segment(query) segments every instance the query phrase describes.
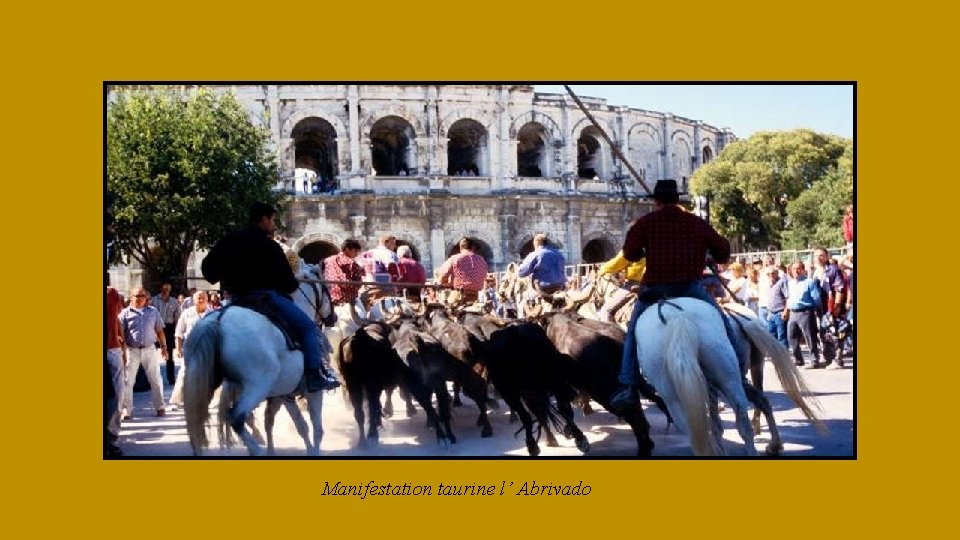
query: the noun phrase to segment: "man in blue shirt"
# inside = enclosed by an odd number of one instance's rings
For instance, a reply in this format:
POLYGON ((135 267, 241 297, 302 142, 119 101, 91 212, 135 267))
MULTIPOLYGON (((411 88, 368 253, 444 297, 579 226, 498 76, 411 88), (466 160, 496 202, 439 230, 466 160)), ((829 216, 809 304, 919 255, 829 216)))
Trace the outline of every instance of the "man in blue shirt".
POLYGON ((766 317, 767 327, 769 332, 788 349, 791 349, 787 338, 787 324, 782 315, 785 309, 789 292, 788 289, 788 275, 780 276, 777 268, 774 267, 769 270, 770 279, 772 283, 768 295, 768 303, 766 317))
POLYGON ((820 360, 818 313, 822 304, 821 288, 819 282, 808 277, 804 264, 800 262, 796 262, 791 265, 793 277, 788 283, 788 296, 785 309, 782 315, 783 319, 788 321, 788 338, 795 358, 796 366, 803 366, 804 362, 800 347, 799 337, 801 333, 810 350, 813 357, 813 362, 807 369, 817 369, 825 366, 820 360))
POLYGON ((160 311, 148 304, 149 295, 144 287, 136 287, 131 292, 130 306, 121 311, 118 317, 121 331, 121 350, 126 353, 126 384, 124 391, 122 408, 125 409, 124 420, 132 418, 133 406, 133 388, 139 367, 142 365, 151 389, 152 402, 157 416, 165 416, 165 407, 162 393, 163 389, 159 362, 169 356, 164 333, 164 325, 160 311), (162 355, 158 354, 155 343, 160 343, 162 355))
POLYGON ((532 274, 534 280, 541 291, 550 294, 563 290, 566 284, 566 276, 564 268, 565 262, 563 255, 549 245, 547 235, 540 233, 533 238, 534 251, 527 255, 518 270, 518 276, 522 278, 532 274))

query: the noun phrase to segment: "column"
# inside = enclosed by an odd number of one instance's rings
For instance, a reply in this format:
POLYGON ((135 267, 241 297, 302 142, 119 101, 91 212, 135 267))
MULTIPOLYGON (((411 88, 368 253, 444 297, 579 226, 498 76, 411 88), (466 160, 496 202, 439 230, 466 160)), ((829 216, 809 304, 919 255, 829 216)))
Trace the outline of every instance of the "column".
MULTIPOLYGON (((498 178, 491 183, 491 187, 495 189, 503 186, 507 177, 513 176, 517 167, 510 168, 510 148, 509 125, 510 121, 509 106, 509 91, 507 85, 500 85, 499 102, 497 110, 497 118, 499 122, 499 167, 495 170, 498 178)), ((515 151, 513 154, 515 160, 515 151)))
POLYGON ((359 94, 358 85, 348 85, 349 128, 350 154, 350 175, 356 176, 361 174, 360 163, 359 112, 359 94))
POLYGON ((662 158, 662 173, 661 178, 666 179, 674 179, 674 175, 672 154, 672 146, 669 131, 670 125, 669 120, 673 116, 668 114, 663 117, 661 122, 662 136, 663 143, 661 152, 662 158))
POLYGON ((431 274, 437 270, 443 263, 446 259, 445 238, 443 228, 443 202, 439 200, 430 200, 428 213, 429 219, 431 260, 433 268, 431 274))
POLYGON ((442 174, 440 167, 440 162, 438 154, 439 150, 439 145, 438 104, 438 90, 436 86, 429 86, 427 90, 427 97, 426 101, 427 111, 427 132, 426 136, 428 137, 426 173, 432 175, 437 175, 442 174))
POLYGON ((277 163, 283 167, 281 142, 279 100, 278 90, 276 85, 268 85, 266 103, 269 113, 269 127, 275 147, 274 148, 277 159, 277 163))
POLYGON ((567 212, 566 243, 568 250, 567 264, 579 264, 582 257, 581 232, 580 208, 578 202, 570 201, 567 204, 567 212))

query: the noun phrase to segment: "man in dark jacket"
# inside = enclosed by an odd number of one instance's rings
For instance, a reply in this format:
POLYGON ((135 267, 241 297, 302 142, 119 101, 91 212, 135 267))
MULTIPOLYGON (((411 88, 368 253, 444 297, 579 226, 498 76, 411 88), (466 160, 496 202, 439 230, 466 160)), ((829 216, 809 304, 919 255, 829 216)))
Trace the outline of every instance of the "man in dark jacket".
POLYGON ((639 370, 636 354, 635 326, 641 314, 659 298, 688 297, 699 299, 716 307, 733 343, 733 329, 716 302, 702 285, 701 277, 708 253, 717 263, 726 263, 730 256, 730 244, 702 219, 678 206, 679 196, 675 180, 662 180, 657 182, 654 191, 655 210, 636 221, 628 231, 623 248, 624 257, 629 261, 637 261, 646 256, 646 270, 642 279, 643 287, 628 325, 619 380, 622 386, 611 398, 611 406, 618 410, 625 409, 637 401, 636 384, 639 370))
POLYGON ((297 334, 303 346, 304 366, 304 376, 307 392, 337 388, 341 383, 332 375, 321 371, 319 330, 313 320, 291 301, 290 294, 297 290, 299 285, 285 257, 282 249, 273 239, 276 210, 268 204, 257 202, 252 205, 249 211, 247 228, 230 234, 219 241, 203 260, 201 269, 204 277, 211 283, 221 282, 221 288, 235 298, 254 292, 265 293, 283 318, 297 334))

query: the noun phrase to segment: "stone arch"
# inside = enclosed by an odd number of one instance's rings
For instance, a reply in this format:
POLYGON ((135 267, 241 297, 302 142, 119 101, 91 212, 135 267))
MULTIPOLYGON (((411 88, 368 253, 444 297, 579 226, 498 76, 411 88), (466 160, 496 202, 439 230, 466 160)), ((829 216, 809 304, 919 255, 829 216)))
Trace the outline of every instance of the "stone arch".
POLYGON ((516 172, 518 177, 535 177, 546 178, 553 177, 554 166, 555 146, 556 141, 544 125, 534 120, 523 124, 512 139, 516 142, 516 172))
POLYGON ((671 152, 673 156, 672 162, 673 170, 671 174, 676 181, 681 192, 686 192, 689 180, 692 174, 695 156, 694 153, 694 148, 689 134, 682 130, 675 130, 671 135, 671 152))
POLYGON ((368 113, 360 123, 360 134, 361 138, 369 138, 371 129, 376 122, 382 118, 389 116, 395 116, 404 119, 410 124, 414 131, 416 137, 421 137, 425 136, 426 131, 423 126, 423 122, 412 112, 402 105, 397 103, 391 103, 368 113))
POLYGON ((661 157, 663 149, 661 134, 657 127, 647 122, 637 122, 627 130, 626 154, 636 168, 643 171, 644 179, 654 181, 660 179, 661 163, 661 157))
POLYGON ((515 117, 512 122, 509 129, 509 139, 516 139, 519 131, 526 123, 533 122, 539 124, 545 128, 552 138, 554 142, 559 141, 563 141, 562 131, 553 119, 546 114, 531 110, 515 117))
MULTIPOLYGON (((616 235, 604 230, 605 231, 592 231, 581 234, 581 245, 585 249, 588 244, 595 241, 609 246, 612 250, 608 258, 599 262, 604 262, 614 256, 622 248, 622 241, 619 240, 616 235)), ((581 258, 583 255, 581 252, 581 258)))
POLYGON ((416 131, 407 119, 395 115, 381 116, 369 127, 368 136, 363 139, 369 144, 371 171, 377 176, 403 176, 416 174, 418 170, 417 141, 416 131))
POLYGON ((706 138, 701 140, 701 146, 700 150, 701 156, 700 164, 706 164, 713 160, 716 156, 715 145, 714 141, 710 138, 706 138))
POLYGON ((658 146, 662 147, 660 131, 656 126, 648 122, 643 121, 634 123, 627 131, 628 143, 629 146, 629 139, 636 134, 645 133, 651 136, 651 137, 658 146))
POLYGON ((305 247, 310 244, 317 242, 324 242, 332 245, 339 251, 341 245, 344 239, 343 237, 334 234, 322 232, 315 232, 306 234, 295 241, 291 247, 292 250, 298 253, 305 247))
MULTIPOLYGON (((582 131, 588 127, 595 127, 593 124, 588 118, 584 117, 576 123, 570 133, 571 137, 571 140, 575 141, 579 138, 582 131)), ((617 131, 609 121, 602 119, 597 119, 598 123, 602 126, 608 137, 616 143, 616 137, 617 131)), ((601 140, 600 142, 605 144, 605 141, 601 140)))
POLYGON ((445 138, 447 174, 452 176, 461 174, 469 176, 490 176, 490 171, 492 144, 492 134, 488 128, 478 121, 472 118, 463 118, 450 125, 445 138))
POLYGON ((476 121, 486 129, 488 134, 493 133, 493 120, 491 115, 488 111, 472 108, 456 108, 439 121, 439 132, 442 137, 449 137, 448 130, 459 120, 464 119, 468 119, 476 121))
POLYGON ((337 137, 341 138, 347 136, 348 131, 342 121, 336 116, 324 109, 318 108, 307 108, 294 111, 285 121, 281 130, 281 137, 292 138, 292 133, 295 126, 304 119, 312 117, 320 118, 331 124, 335 131, 337 137))

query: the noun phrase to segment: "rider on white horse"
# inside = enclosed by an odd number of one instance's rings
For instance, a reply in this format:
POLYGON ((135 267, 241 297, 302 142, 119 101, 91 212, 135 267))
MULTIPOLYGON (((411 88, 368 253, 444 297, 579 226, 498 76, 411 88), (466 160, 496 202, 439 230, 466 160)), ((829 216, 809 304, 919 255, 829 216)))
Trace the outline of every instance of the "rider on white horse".
POLYGON ((716 302, 701 285, 700 279, 707 252, 719 263, 728 262, 730 255, 730 244, 702 219, 680 208, 676 180, 659 180, 653 194, 656 210, 636 220, 627 233, 623 248, 624 257, 629 261, 637 261, 646 256, 646 270, 642 279, 643 288, 628 324, 619 380, 621 386, 611 398, 611 406, 617 410, 625 409, 637 401, 636 381, 639 370, 634 329, 637 321, 645 309, 661 298, 688 297, 699 299, 716 307, 720 314, 731 342, 735 342, 733 329, 716 302))
POLYGON ((233 233, 219 240, 203 261, 201 269, 204 276, 210 283, 222 282, 220 287, 234 298, 257 292, 266 294, 280 315, 296 334, 303 346, 304 368, 304 379, 308 393, 335 388, 341 384, 333 374, 322 372, 319 332, 317 324, 291 300, 290 294, 297 290, 299 285, 279 244, 272 239, 276 227, 275 220, 276 210, 268 204, 257 202, 250 207, 247 228, 233 233))

